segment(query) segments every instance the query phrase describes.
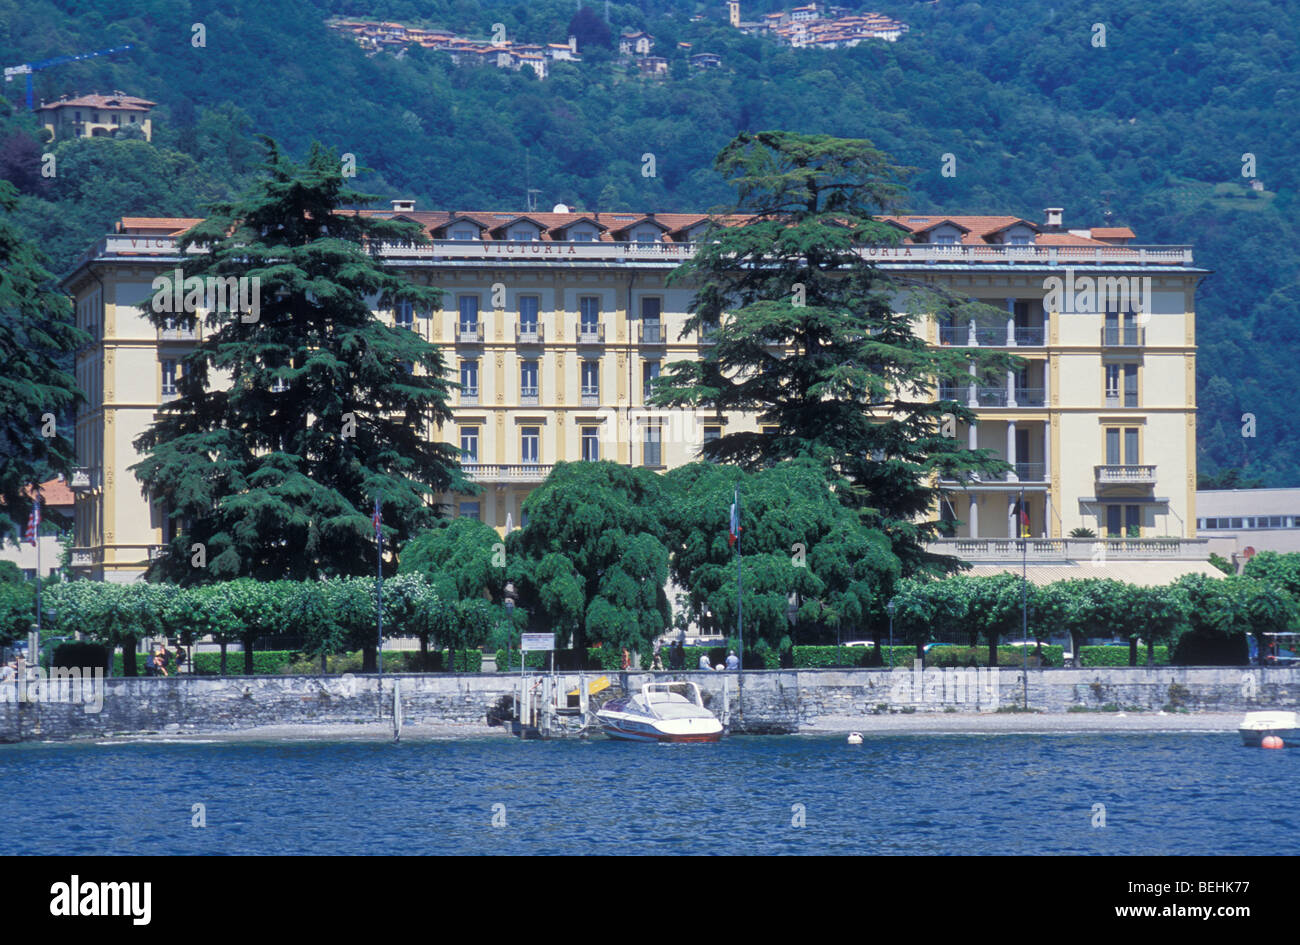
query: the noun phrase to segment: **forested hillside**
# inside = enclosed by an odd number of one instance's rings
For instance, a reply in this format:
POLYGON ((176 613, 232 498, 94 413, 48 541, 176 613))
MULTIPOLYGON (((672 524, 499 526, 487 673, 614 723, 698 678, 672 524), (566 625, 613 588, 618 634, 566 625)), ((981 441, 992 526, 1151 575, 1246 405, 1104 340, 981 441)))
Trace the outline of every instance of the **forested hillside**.
MULTIPOLYGON (((780 128, 870 139, 914 171, 908 209, 1012 213, 1040 221, 1043 206, 1064 206, 1067 224, 1132 225, 1142 243, 1191 243, 1199 264, 1216 271, 1203 284, 1198 303, 1201 472, 1299 485, 1300 432, 1287 403, 1300 384, 1300 271, 1294 150, 1300 138, 1300 4, 1233 0, 970 3, 870 0, 843 4, 886 13, 912 26, 899 43, 872 42, 846 50, 791 49, 731 30, 723 3, 664 0, 609 4, 611 30, 646 28, 672 63, 666 79, 637 78, 612 51, 588 44, 582 64, 556 63, 548 80, 492 68, 457 68, 440 51, 371 56, 324 24, 329 15, 364 16, 446 27, 484 38, 501 22, 513 40, 563 43, 577 6, 573 0, 191 0, 120 0, 0 0, 0 53, 4 66, 132 42, 134 51, 37 72, 37 97, 115 89, 156 100, 154 141, 96 139, 58 144, 56 177, 40 176, 42 146, 34 121, 23 112, 21 80, 6 85, 8 107, 0 118, 0 173, 23 191, 20 219, 61 271, 121 214, 191 214, 242 185, 258 158, 254 132, 270 134, 299 156, 314 138, 358 158, 361 188, 443 208, 522 208, 531 185, 544 205, 560 202, 589 209, 709 209, 729 193, 709 164, 720 147, 740 129, 780 128), (677 42, 724 57, 721 70, 689 70, 677 42), (1252 154, 1262 192, 1242 176, 1243 154, 1252 154), (1255 414, 1257 437, 1242 437, 1242 413, 1255 414), (941 175, 944 154, 956 156, 956 176, 941 175), (646 152, 655 155, 655 177, 641 174, 646 152), (1106 25, 1105 47, 1092 45, 1097 23, 1106 25), (199 22, 207 45, 191 42, 199 22)), ((745 18, 792 4, 746 1, 745 18)))

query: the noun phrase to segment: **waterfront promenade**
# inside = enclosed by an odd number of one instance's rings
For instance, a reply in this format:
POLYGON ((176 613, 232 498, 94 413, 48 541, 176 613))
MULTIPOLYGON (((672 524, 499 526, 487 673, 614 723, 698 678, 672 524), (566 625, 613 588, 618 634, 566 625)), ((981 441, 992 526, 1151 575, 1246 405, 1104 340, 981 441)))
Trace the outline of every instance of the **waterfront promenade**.
MULTIPOLYGON (((1243 712, 1262 709, 1295 709, 1300 702, 1300 669, 1161 667, 1029 669, 1027 681, 1019 668, 948 670, 931 669, 777 670, 751 672, 608 673, 612 692, 637 691, 647 679, 686 679, 698 683, 710 708, 736 733, 781 734, 850 731, 906 732, 1171 730, 1187 727, 1233 728, 1243 712)), ((259 732, 266 737, 324 737, 324 733, 391 732, 395 683, 399 683, 405 738, 482 735, 502 731, 486 725, 489 711, 518 690, 519 676, 512 674, 409 674, 392 675, 112 678, 98 681, 103 690, 74 699, 51 689, 19 702, 9 690, 0 693, 0 741, 135 736, 228 735, 259 732)), ((578 674, 567 674, 561 684, 577 687, 578 674)))

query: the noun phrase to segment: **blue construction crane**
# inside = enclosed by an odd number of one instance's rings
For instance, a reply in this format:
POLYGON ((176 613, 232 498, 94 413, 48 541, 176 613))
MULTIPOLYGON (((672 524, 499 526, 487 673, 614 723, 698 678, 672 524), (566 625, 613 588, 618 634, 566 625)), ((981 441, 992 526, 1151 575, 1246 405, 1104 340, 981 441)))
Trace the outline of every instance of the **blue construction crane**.
POLYGON ((57 57, 30 63, 4 68, 4 76, 6 82, 12 81, 16 75, 26 75, 26 104, 29 111, 33 110, 34 106, 32 75, 34 71, 58 65, 126 51, 133 49, 133 44, 126 44, 108 49, 74 55, 57 57))

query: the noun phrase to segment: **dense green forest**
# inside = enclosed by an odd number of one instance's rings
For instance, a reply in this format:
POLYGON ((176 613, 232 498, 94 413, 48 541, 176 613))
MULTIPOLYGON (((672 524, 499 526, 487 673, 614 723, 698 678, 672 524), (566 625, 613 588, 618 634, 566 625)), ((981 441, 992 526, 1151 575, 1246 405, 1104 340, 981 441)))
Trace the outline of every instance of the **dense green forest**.
MULTIPOLYGON (((540 206, 561 202, 588 209, 709 209, 727 198, 728 187, 711 168, 712 157, 738 130, 775 128, 869 139, 914 171, 907 210, 1016 214, 1039 221, 1043 206, 1065 206, 1067 225, 1130 225, 1143 243, 1191 243, 1198 263, 1213 270, 1198 297, 1200 462, 1204 476, 1297 486, 1300 436, 1284 392, 1300 389, 1300 288, 1294 147, 1300 139, 1300 5, 1277 0, 1244 4, 1231 0, 976 3, 873 0, 842 5, 889 13, 912 26, 902 40, 842 50, 792 49, 731 30, 721 1, 653 0, 608 5, 610 29, 647 28, 672 64, 665 80, 637 78, 610 50, 588 44, 581 64, 556 63, 549 79, 488 68, 457 68, 441 51, 371 56, 324 25, 329 15, 363 16, 442 26, 485 39, 497 22, 520 41, 563 42, 579 4, 571 0, 131 0, 0 0, 0 53, 4 66, 134 42, 131 52, 36 72, 37 97, 116 89, 156 100, 154 140, 79 140, 56 145, 57 175, 41 177, 42 140, 22 101, 23 81, 8 83, 0 121, 0 173, 23 193, 17 217, 60 273, 121 214, 191 214, 243 187, 257 160, 256 131, 271 135, 300 157, 313 139, 358 158, 361 188, 439 208, 523 208, 529 185, 540 190, 540 206), (721 70, 691 71, 676 43, 723 56, 721 70), (1245 154, 1252 155, 1262 192, 1241 174, 1245 154), (941 162, 948 152, 957 158, 956 177, 941 176, 941 162), (656 177, 641 176, 645 152, 655 154, 656 177), (1242 437, 1244 413, 1255 415, 1256 437, 1242 437), (1105 25, 1105 46, 1094 46, 1095 24, 1105 25), (194 24, 202 24, 206 45, 194 45, 194 24)), ((746 19, 792 3, 745 1, 746 19)))

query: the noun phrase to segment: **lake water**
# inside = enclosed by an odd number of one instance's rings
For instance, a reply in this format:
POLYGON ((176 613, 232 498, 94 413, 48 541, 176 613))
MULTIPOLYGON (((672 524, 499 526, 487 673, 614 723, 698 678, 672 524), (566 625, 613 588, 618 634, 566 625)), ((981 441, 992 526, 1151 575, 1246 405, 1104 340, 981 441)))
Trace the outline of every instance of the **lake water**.
POLYGON ((47 744, 0 746, 0 823, 23 824, 23 852, 43 854, 563 854, 603 853, 930 854, 1293 854, 1300 820, 1293 797, 1300 752, 1245 749, 1234 734, 1189 734, 879 736, 850 747, 842 736, 730 737, 715 745, 642 745, 605 741, 523 742, 502 737, 398 744, 372 742, 47 744), (195 804, 204 804, 205 828, 192 827, 195 804))

